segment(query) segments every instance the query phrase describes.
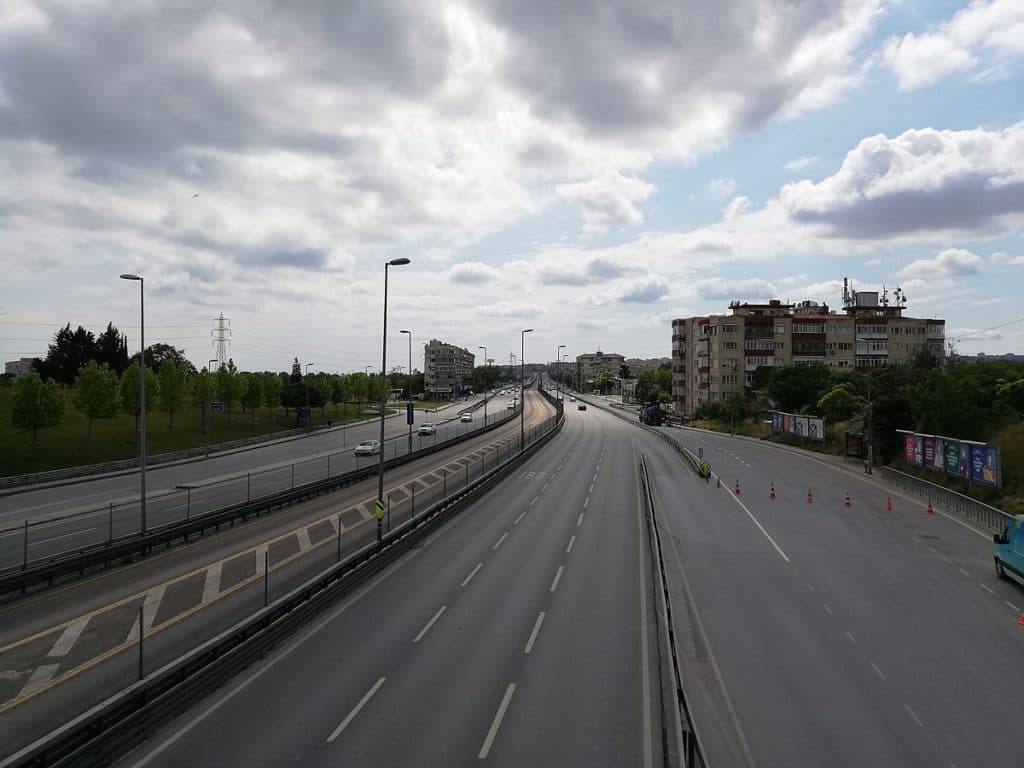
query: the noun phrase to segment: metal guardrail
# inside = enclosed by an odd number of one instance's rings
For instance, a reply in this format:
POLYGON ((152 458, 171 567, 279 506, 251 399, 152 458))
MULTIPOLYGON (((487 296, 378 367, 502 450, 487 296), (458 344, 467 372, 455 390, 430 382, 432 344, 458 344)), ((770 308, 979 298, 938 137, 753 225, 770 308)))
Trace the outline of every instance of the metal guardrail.
MULTIPOLYGON (((131 557, 147 555, 155 549, 168 548, 177 543, 187 543, 192 538, 248 519, 341 488, 377 475, 378 467, 375 463, 345 474, 320 480, 168 524, 148 531, 145 535, 135 533, 32 561, 27 560, 21 565, 0 570, 0 598, 15 593, 26 594, 30 588, 40 586, 52 587, 59 580, 70 576, 81 577, 88 571, 101 567, 108 568, 115 562, 131 557)), ((478 436, 519 417, 516 412, 499 419, 481 430, 474 430, 412 453, 403 455, 385 462, 385 471, 478 436)))
POLYGON ((983 526, 994 532, 1001 532, 1007 524, 1013 520, 1012 516, 996 508, 965 495, 906 473, 887 467, 877 469, 886 482, 902 490, 939 505, 966 520, 983 526))
POLYGON ((371 578, 465 508, 554 437, 564 424, 564 418, 555 417, 550 431, 482 477, 435 504, 418 517, 398 526, 378 544, 369 544, 260 611, 79 716, 0 763, 0 768, 24 767, 77 768, 106 765, 135 746, 163 722, 185 710, 266 653, 329 604, 371 578))

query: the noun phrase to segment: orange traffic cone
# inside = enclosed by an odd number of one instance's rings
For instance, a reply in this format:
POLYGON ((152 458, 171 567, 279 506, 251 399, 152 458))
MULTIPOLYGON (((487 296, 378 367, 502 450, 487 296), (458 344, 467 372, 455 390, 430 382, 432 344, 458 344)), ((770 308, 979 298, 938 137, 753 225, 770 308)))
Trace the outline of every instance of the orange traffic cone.
POLYGON ((1023 626, 1024 626, 1024 613, 1022 613, 1022 615, 1018 623, 1019 624, 1023 626))
POLYGON ((776 497, 776 493, 775 491, 773 482, 771 483, 770 492, 770 499, 775 499, 776 497))
POLYGON ((887 497, 887 501, 886 506, 885 508, 887 512, 892 512, 893 510, 891 499, 891 497, 887 497))
POLYGON ((851 506, 851 500, 848 492, 846 492, 844 502, 844 506, 849 507, 851 506))
POLYGON ((806 498, 807 503, 813 503, 812 491, 809 487, 807 495, 807 500, 806 498))
POLYGON ((927 509, 927 513, 930 514, 935 514, 932 505, 931 501, 929 498, 927 509))
POLYGON ((738 495, 737 496, 741 494, 739 481, 737 479, 735 486, 735 495, 738 495))

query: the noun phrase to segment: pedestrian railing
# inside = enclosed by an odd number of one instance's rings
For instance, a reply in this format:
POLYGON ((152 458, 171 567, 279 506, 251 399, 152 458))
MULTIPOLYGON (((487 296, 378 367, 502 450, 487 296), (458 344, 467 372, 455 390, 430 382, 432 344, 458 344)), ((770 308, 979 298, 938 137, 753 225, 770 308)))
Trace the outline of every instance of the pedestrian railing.
POLYGON ((887 467, 880 467, 879 472, 888 483, 902 490, 941 507, 967 521, 976 523, 994 532, 1001 532, 1013 517, 999 509, 965 495, 906 473, 887 467))

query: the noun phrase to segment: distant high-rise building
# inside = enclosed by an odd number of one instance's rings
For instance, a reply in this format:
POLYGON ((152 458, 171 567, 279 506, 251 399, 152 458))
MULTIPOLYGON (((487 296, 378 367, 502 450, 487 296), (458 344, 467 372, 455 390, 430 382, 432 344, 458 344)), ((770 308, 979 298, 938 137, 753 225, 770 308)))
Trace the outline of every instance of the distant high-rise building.
POLYGON ((473 385, 475 356, 466 349, 433 339, 424 346, 424 379, 426 393, 436 397, 445 397, 461 394, 465 391, 471 390, 473 385))
POLYGON ((620 377, 621 366, 625 359, 623 355, 615 353, 606 353, 599 350, 594 353, 586 353, 577 355, 576 359, 578 388, 582 391, 593 391, 595 380, 600 373, 607 373, 616 378, 620 377))
POLYGON ((866 371, 882 365, 908 362, 925 349, 943 357, 945 320, 915 318, 903 315, 907 297, 897 288, 891 301, 887 292, 850 291, 844 279, 843 312, 830 311, 828 305, 807 301, 787 305, 774 298, 766 304, 730 303, 731 313, 672 320, 673 401, 676 411, 690 418, 703 403, 727 399, 731 393, 742 393, 760 367, 820 364, 866 371))

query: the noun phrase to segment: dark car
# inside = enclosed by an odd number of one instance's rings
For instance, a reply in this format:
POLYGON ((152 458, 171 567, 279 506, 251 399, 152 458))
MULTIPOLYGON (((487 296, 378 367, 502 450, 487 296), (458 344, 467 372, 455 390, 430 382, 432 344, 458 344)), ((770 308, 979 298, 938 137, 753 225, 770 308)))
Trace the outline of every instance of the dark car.
POLYGON ((586 411, 587 407, 585 403, 579 403, 577 407, 577 410, 582 411, 586 411))

